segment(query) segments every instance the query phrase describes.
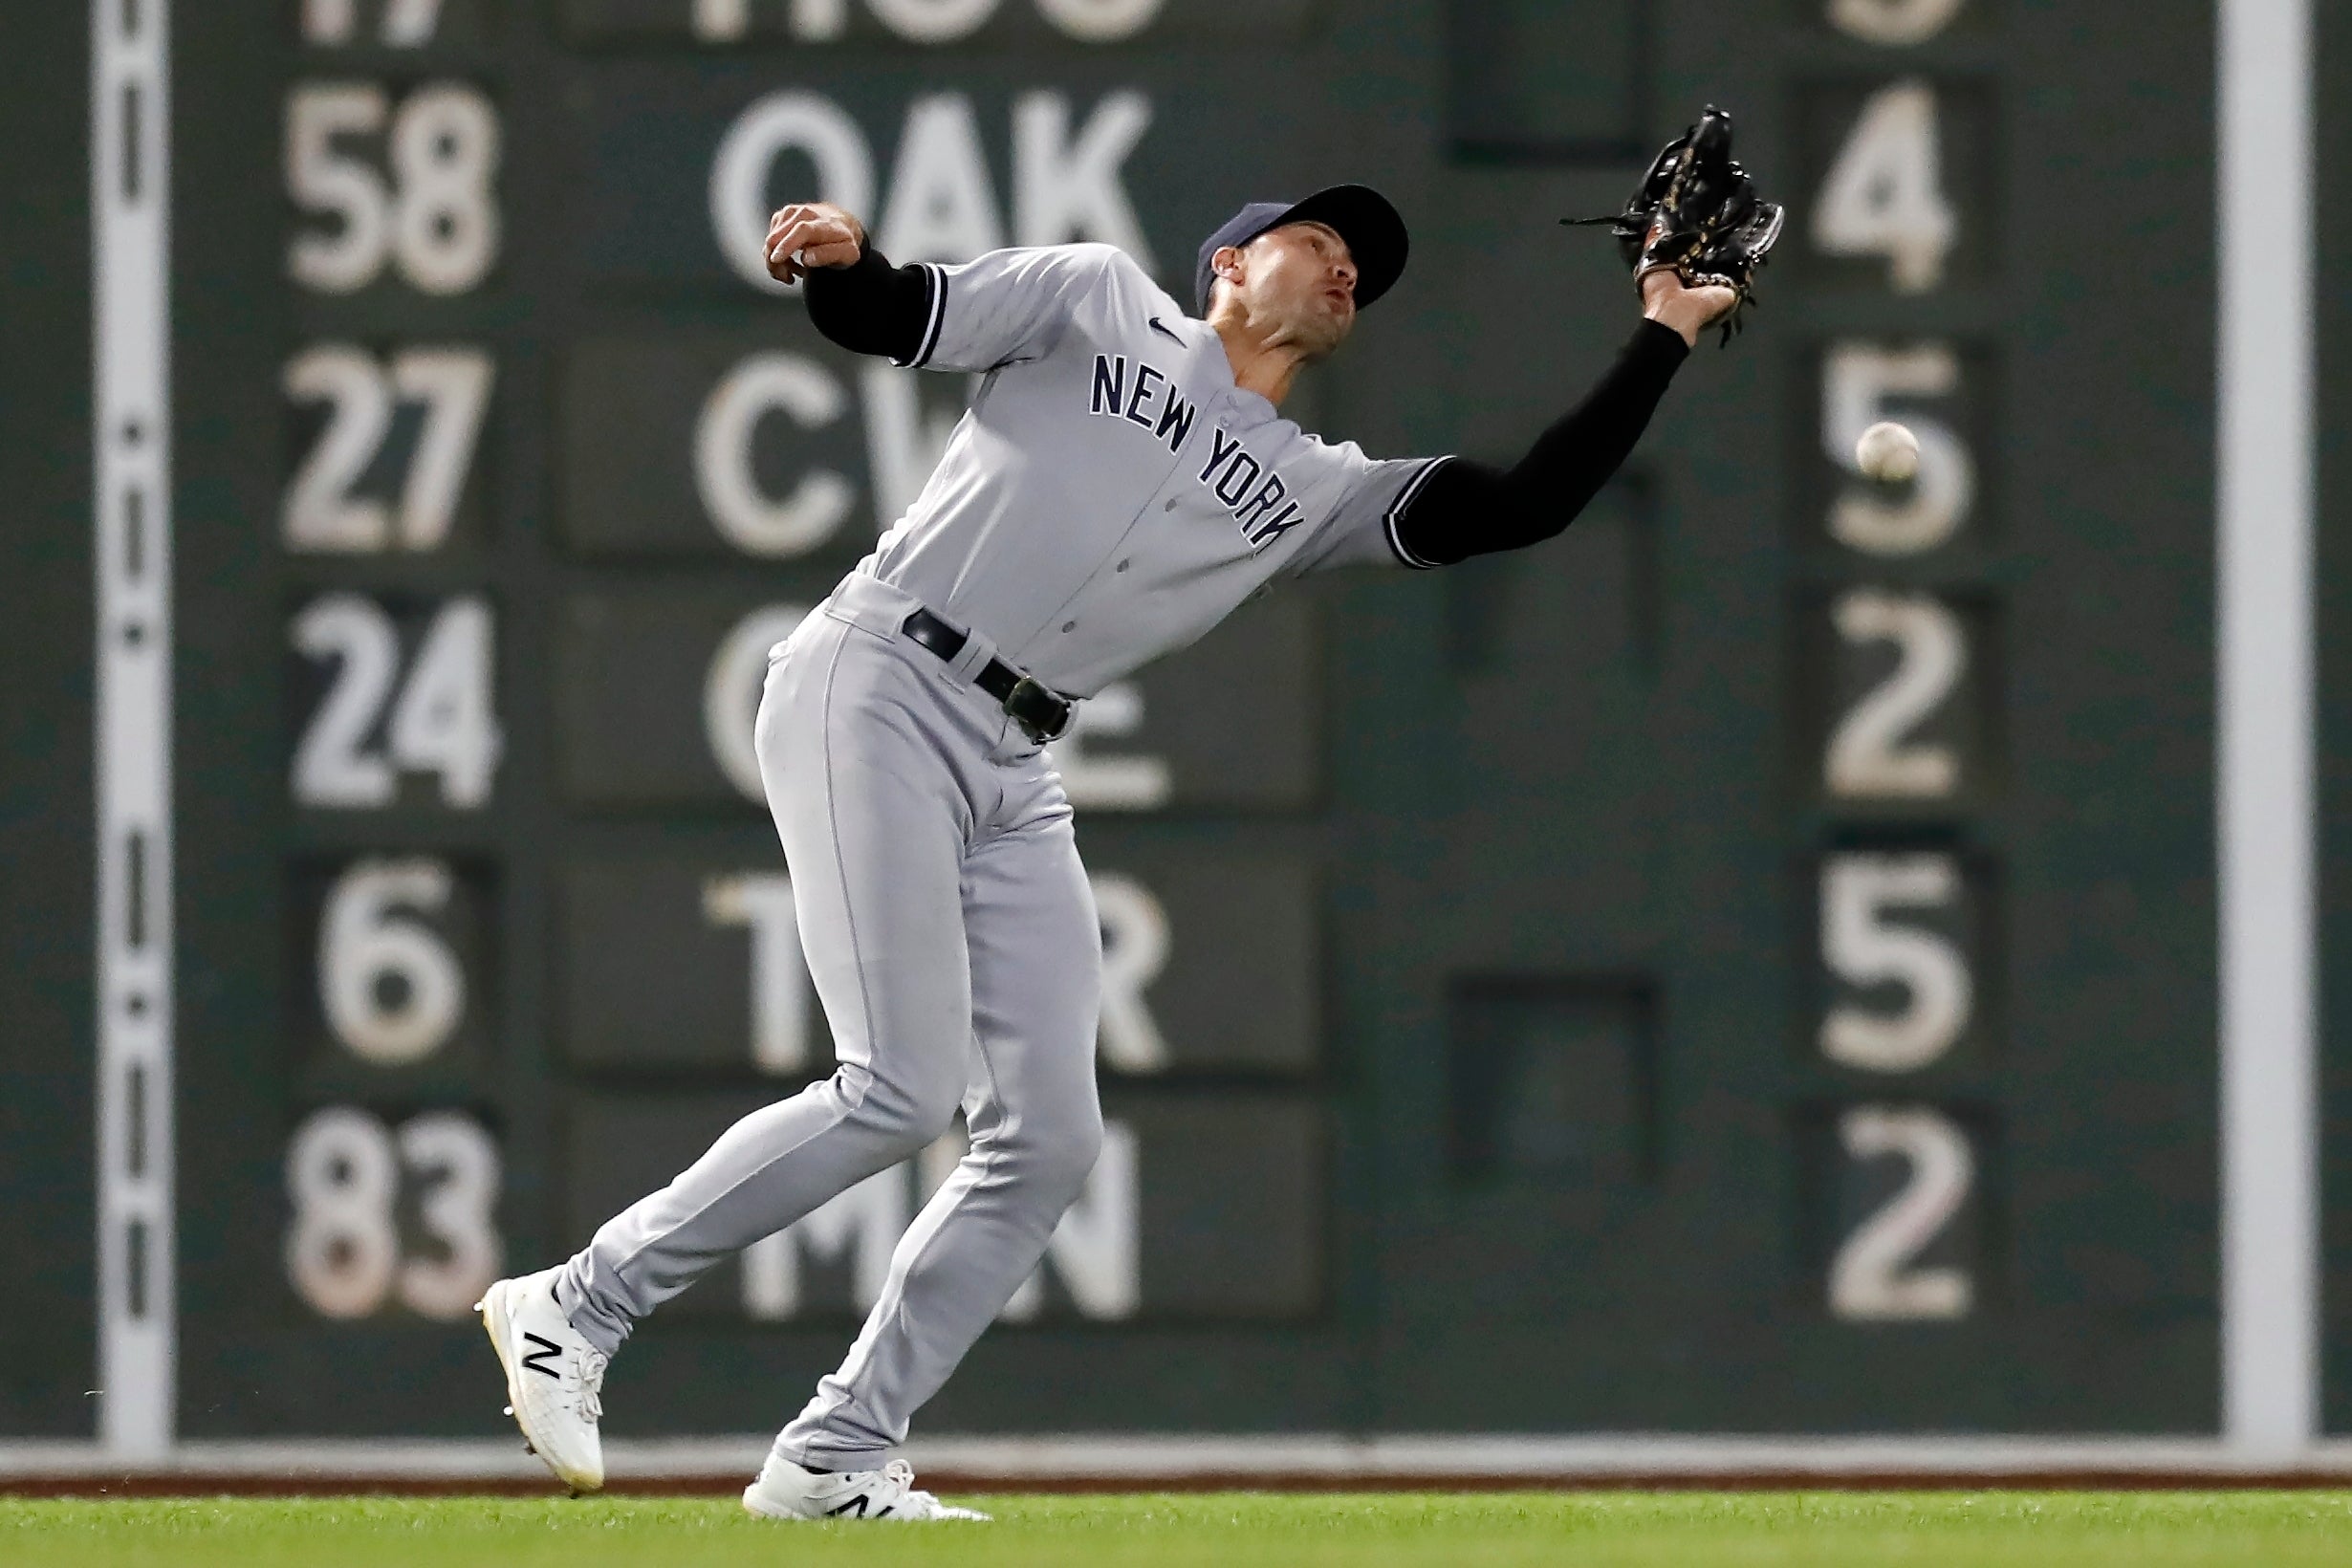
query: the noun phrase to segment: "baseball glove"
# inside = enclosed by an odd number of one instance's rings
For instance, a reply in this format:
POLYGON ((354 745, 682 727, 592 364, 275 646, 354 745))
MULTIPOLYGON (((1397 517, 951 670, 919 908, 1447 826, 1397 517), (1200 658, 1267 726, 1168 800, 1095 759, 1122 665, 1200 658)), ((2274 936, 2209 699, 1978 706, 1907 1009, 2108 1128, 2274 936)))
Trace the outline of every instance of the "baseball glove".
POLYGON ((1753 301, 1753 277, 1780 235, 1785 214, 1781 205, 1761 200, 1752 177, 1731 156, 1732 130, 1731 116, 1710 104, 1699 122, 1662 151, 1622 211, 1599 218, 1560 220, 1567 224, 1609 226, 1637 279, 1659 268, 1673 268, 1687 286, 1722 285, 1737 291, 1737 301, 1722 319, 1724 344, 1739 330, 1744 313, 1753 301))

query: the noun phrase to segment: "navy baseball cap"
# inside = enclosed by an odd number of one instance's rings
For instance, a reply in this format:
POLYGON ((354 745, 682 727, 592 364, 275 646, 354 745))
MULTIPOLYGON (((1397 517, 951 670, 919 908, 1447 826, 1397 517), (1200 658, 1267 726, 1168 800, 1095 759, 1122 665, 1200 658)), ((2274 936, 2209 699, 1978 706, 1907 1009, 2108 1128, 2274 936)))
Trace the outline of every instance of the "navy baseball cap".
POLYGON ((1200 249, 1196 269, 1196 308, 1206 316, 1215 276, 1210 263, 1219 249, 1241 246, 1284 224, 1309 221, 1324 224, 1339 233, 1348 246, 1358 272, 1355 300, 1360 311, 1376 301, 1397 282, 1405 267, 1409 245, 1405 224, 1391 203, 1367 185, 1349 184, 1324 188, 1296 203, 1262 202, 1250 204, 1209 237, 1200 249))

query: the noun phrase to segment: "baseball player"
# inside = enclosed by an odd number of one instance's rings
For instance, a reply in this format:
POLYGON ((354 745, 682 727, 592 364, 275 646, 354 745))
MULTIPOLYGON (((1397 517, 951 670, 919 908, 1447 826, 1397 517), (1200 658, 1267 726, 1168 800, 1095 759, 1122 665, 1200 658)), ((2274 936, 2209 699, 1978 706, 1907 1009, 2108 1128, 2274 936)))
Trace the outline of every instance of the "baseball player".
POLYGON ((1049 744, 1067 729, 1074 705, 1160 655, 1193 642, 1269 579, 1358 563, 1426 569, 1557 535, 1628 453, 1701 329, 1734 305, 1731 288, 1686 286, 1669 267, 1642 277, 1643 322, 1599 385, 1509 469, 1450 458, 1381 461, 1305 432, 1278 413, 1299 369, 1331 354, 1405 270, 1408 235, 1391 204, 1368 187, 1339 185, 1297 202, 1249 205, 1199 249, 1192 317, 1122 251, 1095 244, 999 250, 960 266, 889 264, 853 215, 826 205, 793 205, 772 219, 768 265, 782 281, 804 280, 812 322, 835 343, 897 363, 984 377, 929 483, 907 513, 772 655, 754 730, 763 780, 789 866, 801 939, 839 1059, 833 1076, 737 1122, 674 1182, 610 1219, 568 1263, 490 1286, 482 1307, 527 1442, 576 1491, 601 1485, 600 1379, 635 1322, 711 1267, 938 1139, 963 1110, 970 1149, 897 1245, 882 1292, 845 1360, 779 1436, 744 1503, 771 1517, 982 1518, 919 1491, 894 1454, 914 1417, 1033 1270, 1096 1160, 1102 1132, 1095 1075, 1100 930, 1049 744))

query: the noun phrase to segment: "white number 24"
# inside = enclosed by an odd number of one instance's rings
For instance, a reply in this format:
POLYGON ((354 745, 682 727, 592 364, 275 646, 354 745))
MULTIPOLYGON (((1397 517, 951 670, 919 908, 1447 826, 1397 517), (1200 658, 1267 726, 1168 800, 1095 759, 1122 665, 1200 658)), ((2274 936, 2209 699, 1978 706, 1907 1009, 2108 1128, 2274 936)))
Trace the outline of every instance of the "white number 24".
POLYGON ((314 600, 297 614, 292 627, 292 644, 308 659, 339 661, 337 674, 301 737, 293 762, 292 788, 297 805, 346 810, 386 807, 394 802, 402 772, 438 774, 441 803, 461 810, 487 805, 504 742, 492 703, 492 621, 489 603, 477 595, 446 601, 430 620, 403 683, 400 678, 400 636, 391 616, 372 599, 351 593, 332 593, 314 600), (370 742, 389 708, 381 746, 370 742))

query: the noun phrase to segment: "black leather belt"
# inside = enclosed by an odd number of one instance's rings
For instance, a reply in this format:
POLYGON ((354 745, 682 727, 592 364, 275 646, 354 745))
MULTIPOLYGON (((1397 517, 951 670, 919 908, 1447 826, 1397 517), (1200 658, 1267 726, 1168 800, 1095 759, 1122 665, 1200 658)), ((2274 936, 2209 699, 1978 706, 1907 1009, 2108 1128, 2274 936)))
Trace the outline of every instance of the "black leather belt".
MULTIPOLYGON (((1068 730, 1075 704, 993 657, 975 675, 974 684, 996 700, 1033 741, 1042 744, 1057 739, 1068 730)), ((903 633, 945 662, 952 662, 968 644, 968 636, 925 608, 918 608, 901 624, 903 633)))

